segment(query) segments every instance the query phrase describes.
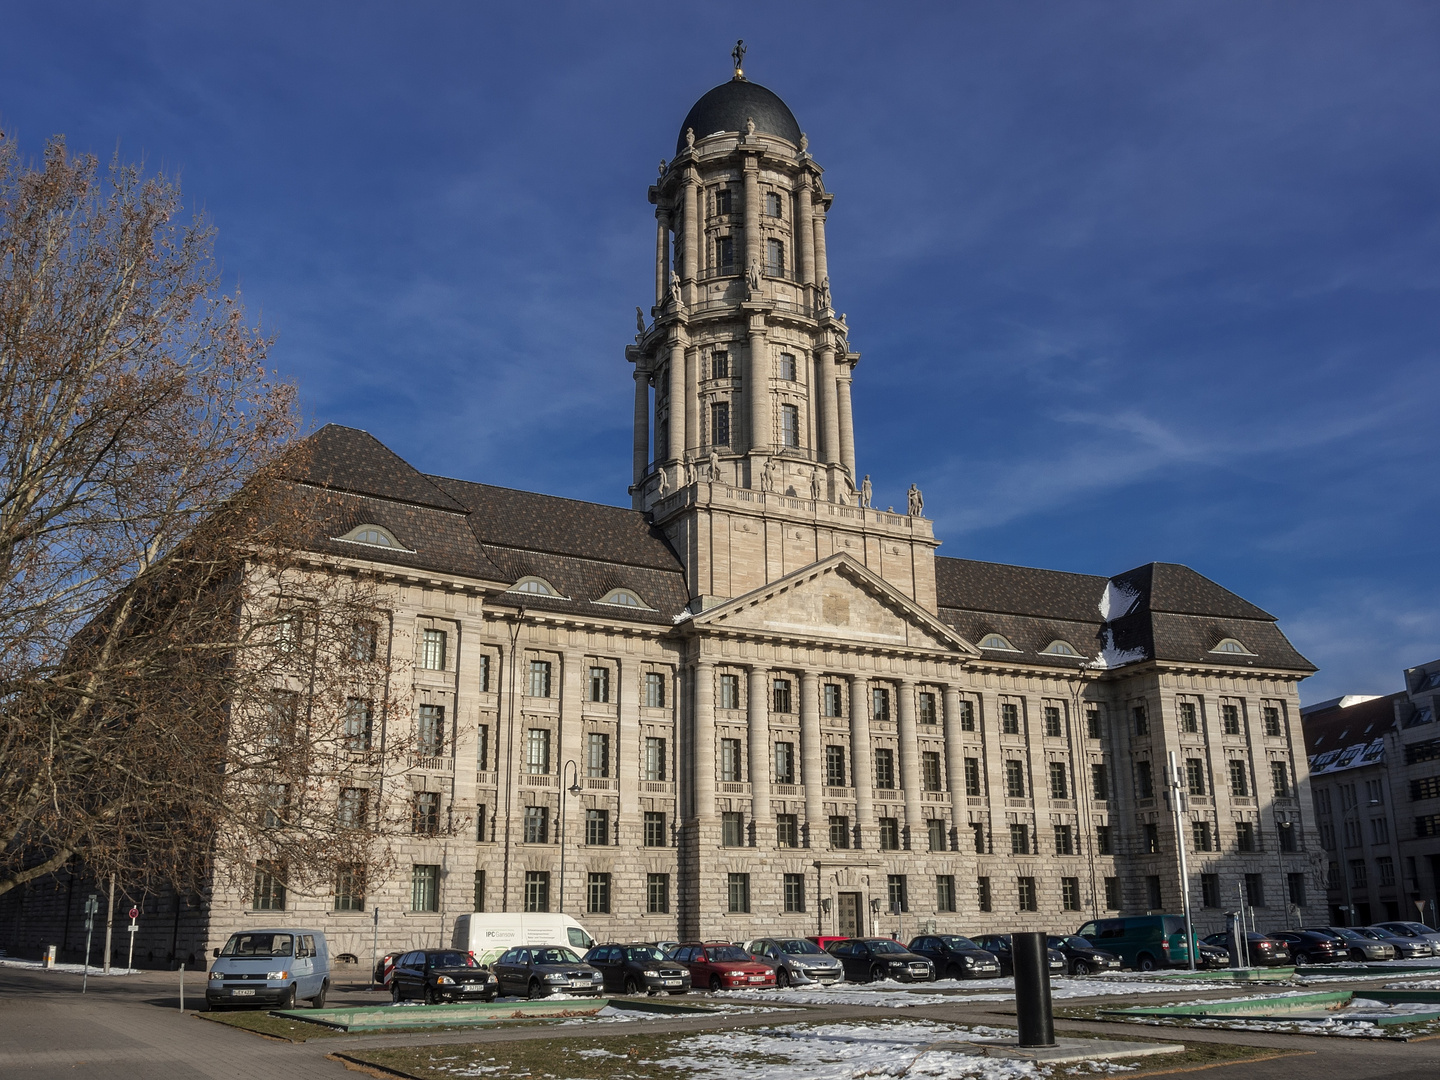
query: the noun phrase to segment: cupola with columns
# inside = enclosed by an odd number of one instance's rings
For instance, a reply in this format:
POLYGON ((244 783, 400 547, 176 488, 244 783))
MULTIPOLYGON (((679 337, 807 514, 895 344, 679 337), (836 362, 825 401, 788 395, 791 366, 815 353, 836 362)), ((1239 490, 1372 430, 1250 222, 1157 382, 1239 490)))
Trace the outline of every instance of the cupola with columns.
POLYGON ((850 386, 860 355, 851 349, 845 317, 833 308, 824 225, 833 199, 792 112, 775 93, 745 78, 743 42, 734 49, 734 77, 701 97, 682 123, 674 159, 664 162, 647 195, 656 208, 655 299, 648 321, 637 307, 637 336, 625 352, 635 371, 632 505, 650 512, 681 553, 702 606, 749 591, 836 552, 845 550, 928 608, 934 609, 933 534, 928 521, 918 515, 877 512, 867 506, 857 469, 850 386))

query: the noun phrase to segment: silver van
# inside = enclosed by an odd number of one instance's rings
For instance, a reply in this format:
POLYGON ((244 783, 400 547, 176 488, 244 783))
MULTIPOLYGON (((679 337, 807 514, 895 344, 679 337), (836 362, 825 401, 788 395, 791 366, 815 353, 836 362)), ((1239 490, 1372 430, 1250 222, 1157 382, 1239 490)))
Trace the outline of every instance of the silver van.
POLYGON ((214 951, 215 961, 210 969, 206 990, 206 1001, 209 1006, 257 1004, 294 1008, 298 999, 309 1000, 314 1008, 323 1008, 330 983, 330 957, 324 933, 316 929, 276 928, 234 932, 224 946, 214 951))

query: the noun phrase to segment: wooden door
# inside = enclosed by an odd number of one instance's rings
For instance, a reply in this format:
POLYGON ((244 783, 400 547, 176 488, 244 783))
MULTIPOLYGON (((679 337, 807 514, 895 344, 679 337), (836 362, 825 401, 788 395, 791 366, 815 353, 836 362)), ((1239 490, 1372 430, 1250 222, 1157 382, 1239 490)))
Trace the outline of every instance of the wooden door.
POLYGON ((837 932, 843 936, 855 937, 862 936, 864 932, 862 915, 863 909, 860 893, 839 893, 838 905, 837 932))

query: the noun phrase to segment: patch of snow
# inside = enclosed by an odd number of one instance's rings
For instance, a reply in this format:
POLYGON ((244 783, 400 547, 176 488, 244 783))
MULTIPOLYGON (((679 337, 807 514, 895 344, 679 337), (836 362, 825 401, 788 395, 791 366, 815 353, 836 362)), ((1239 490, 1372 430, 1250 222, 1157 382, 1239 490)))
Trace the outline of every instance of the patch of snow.
MULTIPOLYGON (((38 971, 46 970, 70 974, 82 974, 87 970, 83 964, 71 963, 57 963, 47 969, 41 961, 6 958, 0 958, 0 966, 19 968, 38 971)), ((141 969, 129 969, 113 966, 107 974, 102 967, 91 963, 88 969, 89 975, 101 977, 140 974, 141 969)))
POLYGON ((1104 644, 1095 660, 1086 665, 1092 669, 1109 670, 1147 659, 1144 647, 1137 647, 1126 650, 1118 650, 1115 645, 1113 631, 1107 627, 1104 632, 1104 644))
POLYGON ((1440 990, 1440 980, 1410 981, 1386 984, 1382 989, 1393 990, 1440 990))
POLYGON ((1139 592, 1126 584, 1119 583, 1109 580, 1098 606, 1103 621, 1108 623, 1129 614, 1133 609, 1139 598, 1139 592))
MULTIPOLYGON (((903 984, 888 980, 877 983, 840 983, 828 987, 723 991, 710 996, 732 999, 757 999, 799 1005, 845 1004, 875 1008, 896 1009, 943 1004, 1010 1001, 1014 999, 1014 980, 1008 977, 982 980, 946 980, 917 984, 903 984)), ((1053 1000, 1070 1000, 1096 997, 1163 992, 1174 993, 1178 987, 1154 981, 1125 980, 1097 975, 1089 978, 1065 978, 1052 981, 1051 992, 1053 1000)))

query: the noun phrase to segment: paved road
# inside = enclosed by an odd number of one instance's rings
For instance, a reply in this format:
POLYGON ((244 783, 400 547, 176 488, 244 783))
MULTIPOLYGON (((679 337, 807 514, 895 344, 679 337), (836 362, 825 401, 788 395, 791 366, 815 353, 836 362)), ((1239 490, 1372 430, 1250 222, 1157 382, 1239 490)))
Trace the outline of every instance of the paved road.
MULTIPOLYGON (((10 1080, 52 1080, 59 1077, 101 1077, 112 1080, 170 1080, 357 1076, 324 1055, 340 1048, 555 1038, 554 1028, 525 1028, 486 1032, 360 1036, 293 1044, 271 1041, 178 1011, 178 974, 164 972, 89 981, 89 993, 79 995, 80 977, 0 967, 0 1076, 10 1080)), ((1194 1030, 1184 1032, 1186 1041, 1237 1042, 1315 1055, 1209 1069, 1205 1080, 1325 1080, 1440 1080, 1440 1039, 1416 1043, 1194 1030)), ((884 1011, 886 1015, 1007 1026, 1013 1025, 1013 1008, 991 1002, 884 1011)), ((773 1013, 748 1016, 639 1021, 626 1025, 625 1031, 673 1032, 769 1025, 777 1020, 773 1013)), ((812 1020, 873 1019, 877 1010, 836 1005, 807 1015, 812 1020)), ((383 995, 343 989, 330 995, 332 1005, 379 1003, 383 995)), ((1057 1030, 1079 1029, 1134 1036, 1131 1025, 1057 1022, 1057 1030)), ((189 973, 186 987, 193 1004, 201 975, 189 973)))

